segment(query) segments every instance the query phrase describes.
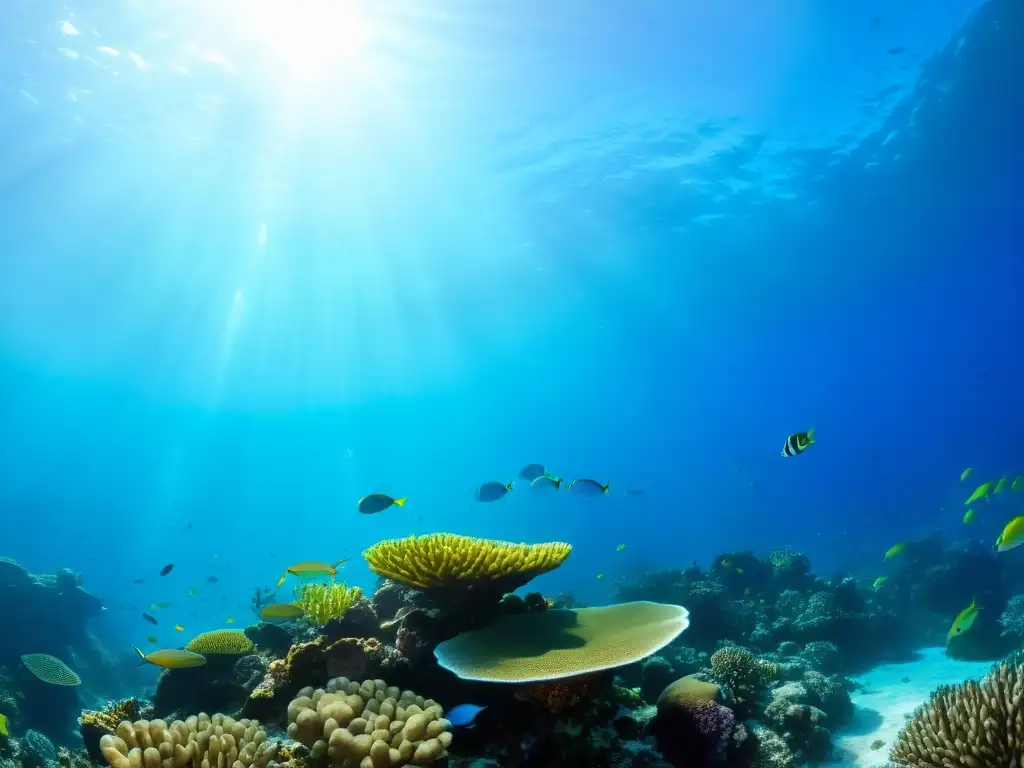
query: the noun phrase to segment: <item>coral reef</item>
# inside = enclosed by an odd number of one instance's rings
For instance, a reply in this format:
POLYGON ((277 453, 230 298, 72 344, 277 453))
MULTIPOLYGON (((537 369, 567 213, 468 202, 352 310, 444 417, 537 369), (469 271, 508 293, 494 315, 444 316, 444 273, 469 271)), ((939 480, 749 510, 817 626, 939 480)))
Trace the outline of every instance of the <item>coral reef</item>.
POLYGON ((98 762, 102 762, 103 757, 99 750, 100 739, 105 735, 114 735, 121 722, 133 722, 144 719, 150 712, 135 698, 128 698, 120 701, 112 702, 102 710, 84 710, 78 719, 79 730, 89 756, 98 762))
POLYGON ((349 588, 345 584, 313 582, 300 585, 295 590, 296 598, 294 603, 303 609, 306 619, 316 625, 323 625, 332 619, 341 619, 351 607, 364 596, 360 587, 349 588))

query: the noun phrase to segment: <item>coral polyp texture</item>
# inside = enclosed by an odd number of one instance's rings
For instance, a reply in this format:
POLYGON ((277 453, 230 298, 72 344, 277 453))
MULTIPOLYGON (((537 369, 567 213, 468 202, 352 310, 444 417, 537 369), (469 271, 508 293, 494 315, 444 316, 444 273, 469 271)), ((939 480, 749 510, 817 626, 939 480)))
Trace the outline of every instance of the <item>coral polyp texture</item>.
POLYGON ((603 607, 572 610, 547 610, 503 616, 482 629, 461 634, 438 645, 434 652, 439 664, 463 679, 493 682, 526 683, 579 676, 636 662, 658 651, 679 636, 689 625, 688 612, 681 606, 648 602, 634 602, 603 607))
POLYGON ((535 544, 515 543, 462 536, 445 533, 382 541, 364 551, 363 555, 371 570, 378 575, 388 577, 404 585, 421 589, 438 589, 493 584, 506 591, 511 591, 525 584, 538 575, 554 570, 564 562, 571 552, 571 545, 559 542, 535 544))
POLYGON ((325 689, 304 688, 288 707, 288 736, 310 748, 312 759, 326 759, 337 768, 388 768, 405 765, 429 765, 444 757, 452 740, 451 723, 443 717, 443 709, 436 701, 390 686, 381 680, 352 681, 343 677, 330 680, 325 689))
POLYGON ((293 603, 302 609, 306 618, 314 624, 322 625, 331 620, 343 617, 351 607, 363 597, 363 591, 358 587, 348 587, 344 584, 332 583, 307 583, 295 588, 296 598, 293 603))
POLYGON ((251 640, 240 630, 214 630, 197 635, 185 646, 186 650, 206 656, 213 655, 242 655, 254 653, 254 646, 251 640))
POLYGON ((717 679, 734 689, 747 690, 756 689, 779 677, 780 671, 779 664, 759 659, 746 649, 735 647, 728 647, 715 651, 710 660, 712 671, 717 679))
POLYGON ((81 679, 77 673, 56 657, 46 654, 26 654, 21 656, 21 660, 25 667, 36 677, 40 680, 51 685, 70 686, 77 686, 81 684, 81 679))
POLYGON ((1002 768, 1021 765, 1024 754, 1024 709, 1021 705, 1021 689, 1024 684, 1024 667, 1001 664, 979 683, 973 680, 959 685, 943 686, 934 692, 929 702, 918 709, 900 732, 889 758, 898 765, 926 768, 950 766, 965 766, 969 768, 1002 768))
POLYGON ((104 735, 100 741, 100 751, 111 768, 256 768, 263 768, 277 756, 277 744, 267 743, 267 734, 256 720, 236 720, 218 713, 211 717, 203 713, 183 721, 177 720, 169 724, 162 720, 123 722, 119 724, 115 735, 104 735))

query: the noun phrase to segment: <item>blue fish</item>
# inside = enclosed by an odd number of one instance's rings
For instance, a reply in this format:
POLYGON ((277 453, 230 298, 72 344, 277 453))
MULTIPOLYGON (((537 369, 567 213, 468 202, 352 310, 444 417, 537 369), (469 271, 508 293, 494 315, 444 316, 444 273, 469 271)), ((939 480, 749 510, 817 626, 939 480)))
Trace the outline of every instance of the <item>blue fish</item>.
POLYGON ((479 487, 476 496, 477 500, 483 502, 492 502, 500 499, 513 488, 513 483, 511 479, 507 485, 500 482, 493 481, 485 483, 479 487))
POLYGON ((487 707, 483 707, 468 703, 459 705, 453 708, 446 713, 445 718, 451 722, 453 726, 466 727, 472 728, 475 724, 475 718, 487 707))

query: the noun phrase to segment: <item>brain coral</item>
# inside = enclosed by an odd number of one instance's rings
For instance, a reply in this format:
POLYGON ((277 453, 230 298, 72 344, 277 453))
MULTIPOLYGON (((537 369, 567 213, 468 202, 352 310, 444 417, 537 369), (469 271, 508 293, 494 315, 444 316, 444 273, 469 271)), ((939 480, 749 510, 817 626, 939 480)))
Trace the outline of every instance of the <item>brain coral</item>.
POLYGON ((26 668, 39 679, 49 684, 65 686, 77 686, 81 684, 81 678, 61 660, 48 654, 27 654, 21 656, 21 660, 26 668))
POLYGON ((571 610, 548 610, 503 616, 482 629, 464 633, 438 645, 434 652, 439 664, 464 679, 495 682, 524 683, 572 677, 621 666, 646 658, 671 642, 689 625, 688 612, 681 606, 647 602, 630 602, 606 607, 571 610))
POLYGON ((163 720, 123 722, 118 725, 116 735, 104 735, 100 741, 100 749, 110 768, 254 768, 263 768, 277 756, 277 744, 266 744, 267 735, 257 721, 244 719, 237 721, 220 714, 210 716, 202 713, 182 721, 175 721, 169 725, 163 720))
POLYGON ((711 657, 710 662, 715 677, 734 689, 755 689, 777 678, 780 671, 778 664, 758 659, 748 650, 737 647, 728 647, 717 650, 711 657))
POLYGON ((1003 664, 995 668, 982 682, 971 681, 958 685, 938 687, 928 702, 917 710, 898 735, 890 757, 895 764, 922 768, 961 766, 972 768, 1006 768, 1020 765, 1024 759, 1024 709, 1021 705, 1021 689, 1024 684, 1024 667, 1003 664))
POLYGON ((214 630, 197 635, 185 646, 186 650, 206 656, 213 655, 243 655, 252 653, 254 649, 252 641, 240 630, 214 630))
POLYGON ((288 707, 288 736, 310 747, 313 759, 328 757, 330 764, 339 768, 387 768, 409 764, 428 765, 446 756, 446 750, 451 743, 450 722, 444 719, 442 706, 433 701, 385 684, 383 680, 350 681, 346 678, 335 678, 328 683, 326 689, 303 688, 288 707))
POLYGON ((414 588, 428 589, 485 584, 497 584, 506 592, 524 585, 536 576, 559 567, 571 553, 571 545, 564 543, 520 544, 448 534, 431 534, 424 536, 382 541, 366 550, 363 555, 373 572, 414 588))

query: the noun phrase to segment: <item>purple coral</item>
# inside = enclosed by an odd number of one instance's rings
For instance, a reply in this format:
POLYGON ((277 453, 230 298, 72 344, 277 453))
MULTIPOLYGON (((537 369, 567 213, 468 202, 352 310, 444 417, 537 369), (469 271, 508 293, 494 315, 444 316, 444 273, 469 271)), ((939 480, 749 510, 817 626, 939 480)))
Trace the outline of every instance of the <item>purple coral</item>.
POLYGON ((701 734, 710 738, 716 738, 718 742, 716 752, 723 753, 727 747, 736 725, 735 715, 731 709, 714 701, 699 701, 691 704, 688 708, 692 721, 697 729, 701 734))

